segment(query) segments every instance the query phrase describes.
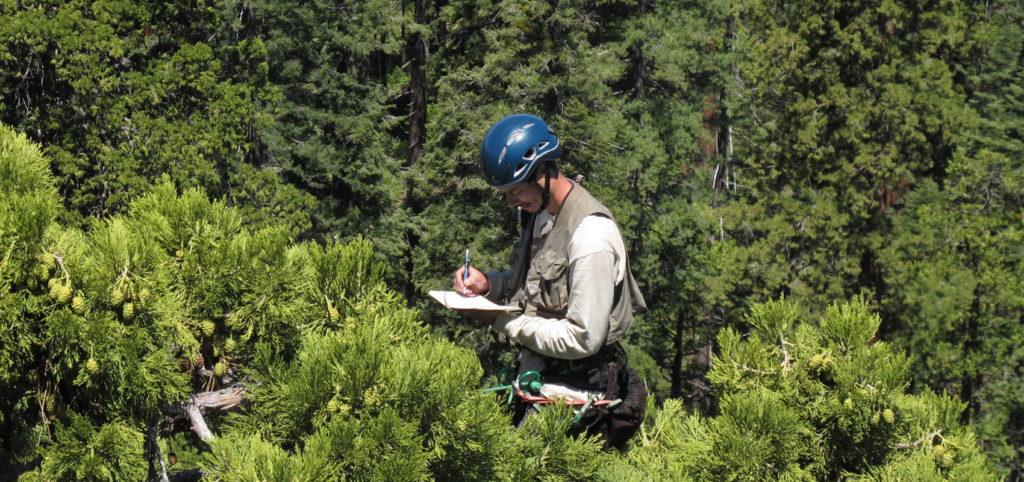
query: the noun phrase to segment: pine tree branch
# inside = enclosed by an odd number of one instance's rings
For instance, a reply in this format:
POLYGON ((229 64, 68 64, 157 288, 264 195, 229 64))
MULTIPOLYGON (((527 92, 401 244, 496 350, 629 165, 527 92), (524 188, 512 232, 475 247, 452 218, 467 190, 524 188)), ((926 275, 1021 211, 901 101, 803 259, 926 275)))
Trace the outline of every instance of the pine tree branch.
POLYGON ((203 441, 208 443, 212 441, 215 437, 206 423, 199 405, 199 401, 196 395, 193 395, 188 403, 184 403, 183 410, 192 423, 191 428, 199 437, 203 441))
POLYGON ((203 414, 207 412, 225 412, 236 407, 245 401, 245 385, 237 384, 230 387, 215 391, 196 393, 191 395, 188 400, 174 404, 168 409, 168 413, 175 418, 188 418, 192 423, 191 428, 203 441, 209 442, 216 438, 206 423, 203 414))
POLYGON ((772 370, 769 371, 756 369, 748 366, 744 364, 740 364, 739 367, 744 370, 755 373, 761 375, 776 375, 777 373, 776 371, 772 370))
POLYGON ((900 449, 916 448, 925 442, 931 443, 935 437, 941 437, 941 428, 931 433, 920 439, 910 443, 900 443, 895 445, 893 448, 900 449))
POLYGON ((791 363, 793 360, 790 356, 786 347, 789 343, 784 339, 780 337, 780 349, 783 355, 783 359, 781 365, 782 369, 787 372, 791 370, 791 363))
POLYGON ((122 279, 128 276, 129 272, 129 266, 127 262, 124 267, 122 272, 120 274, 114 281, 115 285, 122 279))
POLYGON ((157 438, 157 429, 160 422, 152 424, 147 434, 147 442, 150 446, 153 456, 159 464, 160 472, 157 480, 161 482, 170 482, 168 476, 167 467, 162 455, 157 438))

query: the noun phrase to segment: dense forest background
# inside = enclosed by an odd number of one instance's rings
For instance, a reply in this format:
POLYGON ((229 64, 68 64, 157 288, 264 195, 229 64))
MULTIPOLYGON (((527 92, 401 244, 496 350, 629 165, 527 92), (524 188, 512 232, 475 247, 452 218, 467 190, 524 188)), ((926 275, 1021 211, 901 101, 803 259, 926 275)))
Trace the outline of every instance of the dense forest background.
POLYGON ((261 478, 306 480, 339 470, 358 479, 615 477, 639 468, 686 478, 884 478, 933 464, 936 476, 1021 478, 1024 468, 1024 8, 1019 1, 535 1, 295 1, 0 0, 0 257, 0 472, 45 480, 66 478, 140 480, 186 467, 227 481, 250 469, 261 478), (504 428, 496 401, 475 394, 510 356, 479 327, 431 302, 425 292, 447 286, 465 248, 483 270, 503 267, 517 219, 478 175, 478 146, 490 124, 515 111, 545 117, 563 141, 562 170, 582 181, 616 215, 649 307, 628 339, 632 360, 648 379, 658 407, 630 455, 617 460, 569 437, 554 415, 538 422, 548 445, 504 428), (213 443, 168 414, 168 406, 246 382, 244 405, 214 414, 213 443), (752 450, 739 434, 781 431, 771 448, 752 450), (785 374, 799 372, 823 384, 813 391, 785 374), (808 432, 785 432, 796 420, 815 421, 808 432))

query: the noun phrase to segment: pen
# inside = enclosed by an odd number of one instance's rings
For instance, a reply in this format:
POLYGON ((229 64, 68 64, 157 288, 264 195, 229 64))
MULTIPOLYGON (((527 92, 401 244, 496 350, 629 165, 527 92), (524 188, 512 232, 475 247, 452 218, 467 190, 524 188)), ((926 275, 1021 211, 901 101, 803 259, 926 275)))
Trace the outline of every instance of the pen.
POLYGON ((469 272, 470 256, 468 247, 465 251, 465 265, 462 277, 464 283, 463 287, 464 295, 467 291, 467 287, 466 289, 465 283, 468 277, 469 272))

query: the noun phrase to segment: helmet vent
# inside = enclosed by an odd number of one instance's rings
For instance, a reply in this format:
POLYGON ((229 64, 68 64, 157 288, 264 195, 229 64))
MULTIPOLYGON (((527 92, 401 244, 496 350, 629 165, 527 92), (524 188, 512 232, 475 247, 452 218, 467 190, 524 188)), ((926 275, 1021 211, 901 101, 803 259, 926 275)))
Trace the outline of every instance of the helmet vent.
POLYGON ((532 146, 525 151, 523 155, 523 159, 530 160, 532 160, 536 155, 536 149, 532 146))
POLYGON ((530 167, 530 163, 523 161, 518 163, 514 171, 513 176, 518 178, 524 171, 530 167))

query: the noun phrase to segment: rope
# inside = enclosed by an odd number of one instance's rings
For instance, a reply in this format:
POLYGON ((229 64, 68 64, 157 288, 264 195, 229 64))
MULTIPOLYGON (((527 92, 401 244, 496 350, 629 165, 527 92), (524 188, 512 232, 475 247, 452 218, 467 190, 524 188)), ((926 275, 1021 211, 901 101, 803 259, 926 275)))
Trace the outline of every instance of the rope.
POLYGON ((586 401, 575 400, 560 398, 551 398, 540 395, 534 395, 526 391, 539 394, 542 385, 541 376, 537 371, 528 371, 516 378, 512 378, 510 367, 505 367, 497 374, 498 382, 502 383, 504 378, 508 377, 509 382, 494 387, 484 388, 481 392, 494 392, 509 390, 509 395, 506 403, 511 403, 513 396, 517 396, 526 403, 541 405, 560 403, 572 406, 583 406, 573 423, 577 422, 586 411, 595 406, 606 406, 610 408, 622 403, 622 399, 609 400, 605 399, 593 399, 586 401), (526 386, 527 390, 522 389, 522 385, 526 386))

